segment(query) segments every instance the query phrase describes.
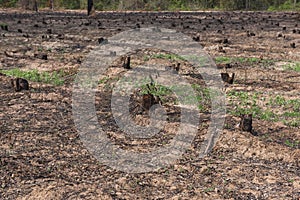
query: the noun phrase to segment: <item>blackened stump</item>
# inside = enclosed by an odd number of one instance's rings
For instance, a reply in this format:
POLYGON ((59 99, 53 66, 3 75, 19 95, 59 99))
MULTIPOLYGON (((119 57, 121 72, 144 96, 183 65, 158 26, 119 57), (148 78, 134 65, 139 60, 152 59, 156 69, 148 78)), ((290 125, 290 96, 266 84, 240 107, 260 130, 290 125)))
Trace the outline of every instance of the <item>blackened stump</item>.
POLYGON ((43 54, 41 57, 42 60, 48 60, 48 58, 47 54, 43 54))
POLYGON ((11 84, 13 88, 14 88, 16 92, 18 92, 22 90, 29 90, 29 84, 27 80, 22 78, 18 78, 14 79, 11 79, 11 84))
POLYGON ((102 37, 100 38, 98 38, 98 43, 101 44, 105 44, 109 41, 108 40, 102 37))
POLYGON ((296 48, 296 44, 294 43, 292 43, 290 44, 291 48, 296 48))
POLYGON ((251 132, 252 132, 252 114, 243 114, 245 115, 241 115, 241 118, 240 127, 242 131, 251 132))
POLYGON ((200 40, 200 36, 198 35, 196 36, 194 36, 193 39, 194 41, 199 42, 200 40))
POLYGON ((180 63, 177 63, 174 69, 175 69, 176 72, 179 72, 180 68, 180 63))
POLYGON ((148 111, 151 107, 152 106, 155 104, 155 99, 153 95, 151 94, 143 94, 142 102, 142 106, 144 110, 148 111))
POLYGON ((128 69, 130 69, 130 56, 128 56, 124 58, 123 63, 123 68, 128 69))
POLYGON ((221 77, 224 82, 231 84, 233 84, 234 79, 235 75, 235 73, 232 73, 232 74, 231 78, 228 73, 221 73, 221 77))
POLYGON ((88 4, 87 11, 88 16, 90 16, 91 13, 93 8, 94 3, 93 5, 93 0, 88 0, 88 4))
POLYGON ((6 24, 2 25, 1 24, 1 29, 7 31, 8 31, 8 25, 4 25, 6 24))

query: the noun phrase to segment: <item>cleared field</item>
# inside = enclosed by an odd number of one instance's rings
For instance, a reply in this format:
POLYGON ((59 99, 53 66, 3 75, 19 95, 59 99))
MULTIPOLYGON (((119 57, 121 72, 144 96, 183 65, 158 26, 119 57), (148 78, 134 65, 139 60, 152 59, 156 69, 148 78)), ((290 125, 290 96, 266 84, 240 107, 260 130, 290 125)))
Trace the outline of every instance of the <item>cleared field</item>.
MULTIPOLYGON (((0 11, 0 170, 0 199, 7 199, 300 199, 300 193, 300 49, 300 14, 289 12, 162 12, 103 12, 89 18, 84 13, 67 11, 55 12, 25 13, 18 11, 0 11), (173 165, 161 169, 156 172, 133 174, 117 171, 97 161, 86 149, 81 141, 73 120, 72 105, 72 92, 75 76, 86 57, 101 41, 123 31, 153 26, 174 29, 189 36, 202 45, 204 50, 211 56, 219 67, 219 72, 235 73, 233 84, 226 84, 226 117, 223 129, 218 141, 209 156, 198 160, 199 152, 210 122, 210 101, 212 97, 200 74, 195 74, 191 65, 183 59, 169 52, 146 48, 131 54, 131 68, 147 65, 171 66, 180 62, 178 74, 189 80, 198 97, 200 118, 198 133, 189 149, 173 165), (15 92, 11 85, 11 77, 25 77, 29 82, 31 88, 27 91, 15 92), (240 131, 239 126, 241 114, 253 114, 253 133, 240 131)), ((98 122, 103 126, 108 137, 122 149, 143 152, 168 144, 177 132, 180 121, 180 114, 174 97, 168 88, 158 85, 150 92, 159 97, 168 115, 167 123, 163 130, 150 139, 133 139, 125 135, 118 127, 111 111, 111 94, 113 87, 127 70, 123 68, 121 59, 114 62, 99 79, 95 98, 98 122)), ((149 117, 139 103, 139 97, 146 91, 142 89, 132 94, 130 109, 132 117, 137 124, 144 125, 149 124, 149 117)))

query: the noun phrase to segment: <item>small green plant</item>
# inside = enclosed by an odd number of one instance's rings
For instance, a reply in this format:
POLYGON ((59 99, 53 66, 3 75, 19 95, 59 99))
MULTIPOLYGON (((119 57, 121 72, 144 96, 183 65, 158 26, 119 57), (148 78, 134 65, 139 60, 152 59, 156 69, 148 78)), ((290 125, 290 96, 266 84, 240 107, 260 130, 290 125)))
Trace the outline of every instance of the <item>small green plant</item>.
POLYGON ((278 121, 278 119, 277 115, 270 110, 265 110, 265 111, 261 113, 260 118, 260 119, 268 121, 278 121))
POLYGON ((196 96, 196 101, 193 103, 198 103, 198 108, 200 111, 201 112, 208 112, 210 109, 212 101, 212 99, 219 95, 217 92, 209 88, 201 86, 202 85, 192 84, 192 87, 195 92, 196 96))
POLYGON ((297 141, 299 140, 292 142, 294 141, 286 140, 285 143, 286 145, 292 148, 294 148, 298 146, 300 141, 297 141))
POLYGON ((109 77, 105 77, 101 79, 97 82, 100 84, 105 84, 109 81, 109 77))
POLYGON ((300 112, 300 99, 292 99, 287 101, 287 106, 292 107, 293 111, 296 112, 300 112))
POLYGON ((178 55, 174 54, 160 53, 161 54, 156 54, 151 56, 151 58, 158 58, 162 59, 177 60, 184 60, 184 58, 178 55))
POLYGON ((296 117, 300 118, 300 112, 285 112, 284 111, 283 116, 292 118, 296 118, 296 117))
POLYGON ((0 27, 7 26, 8 24, 1 22, 0 23, 0 27))
POLYGON ((288 64, 283 67, 285 70, 289 70, 293 71, 300 72, 300 63, 298 62, 296 63, 292 63, 288 64))
POLYGON ((213 187, 209 187, 205 189, 204 192, 208 193, 206 192, 212 192, 216 189, 213 187))
POLYGON ((215 60, 216 63, 225 63, 226 64, 231 63, 232 59, 233 58, 225 57, 216 57, 215 60))
POLYGON ((39 72, 39 71, 35 69, 35 70, 24 71, 19 69, 12 69, 10 70, 1 70, 2 73, 7 75, 15 77, 24 78, 31 81, 38 82, 48 83, 59 86, 60 85, 64 84, 64 78, 63 80, 64 72, 62 71, 55 71, 51 73, 49 72, 39 72))
POLYGON ((299 127, 300 125, 300 118, 297 118, 299 119, 288 121, 289 120, 285 120, 283 121, 285 125, 292 127, 299 127))
POLYGON ((162 102, 166 102, 166 98, 167 96, 172 94, 172 90, 168 87, 155 83, 151 84, 145 84, 141 86, 141 94, 147 94, 149 93, 160 98, 162 102))
POLYGON ((172 93, 170 89, 168 87, 161 85, 155 83, 155 84, 152 85, 148 84, 150 86, 148 87, 145 85, 142 86, 142 94, 147 94, 148 92, 148 91, 155 96, 163 96, 168 95, 172 93), (149 90, 150 87, 150 92, 149 90))
POLYGON ((197 105, 200 112, 205 112, 209 111, 211 103, 211 100, 213 97, 218 95, 216 92, 210 89, 201 86, 196 84, 192 84, 192 86, 193 92, 189 90, 192 88, 187 88, 187 86, 183 85, 178 85, 168 86, 168 87, 158 84, 154 82, 155 83, 149 84, 142 84, 141 89, 141 94, 147 94, 149 93, 160 98, 163 103, 168 101, 174 103, 174 104, 178 104, 179 100, 175 96, 180 97, 180 102, 184 104, 185 105, 197 105))
POLYGON ((263 94, 255 93, 250 93, 242 91, 230 91, 227 96, 229 97, 229 103, 232 107, 228 111, 233 115, 238 116, 242 114, 252 114, 256 118, 263 120, 276 122, 281 120, 286 125, 294 127, 298 127, 300 123, 300 116, 299 112, 300 106, 300 100, 296 99, 287 100, 282 95, 277 95, 274 97, 264 98, 266 97, 259 97, 263 94))
POLYGON ((4 23, 1 23, 0 26, 1 29, 7 31, 8 31, 8 25, 4 23))
POLYGON ((261 110, 259 106, 258 108, 257 101, 257 95, 251 95, 247 92, 241 91, 233 91, 229 92, 228 96, 232 105, 235 109, 231 110, 230 111, 231 114, 238 116, 244 114, 252 114, 254 118, 261 114, 262 111, 261 110))
POLYGON ((216 56, 215 61, 218 65, 219 63, 224 64, 228 64, 233 62, 242 63, 248 63, 250 64, 261 63, 265 65, 270 65, 274 63, 274 61, 272 60, 266 59, 262 59, 254 57, 228 57, 220 56, 222 57, 217 57, 216 56))
POLYGON ((149 61, 150 60, 150 56, 145 55, 143 58, 144 62, 149 61))
POLYGON ((275 98, 275 104, 279 106, 282 106, 286 104, 286 101, 284 97, 277 95, 275 98))

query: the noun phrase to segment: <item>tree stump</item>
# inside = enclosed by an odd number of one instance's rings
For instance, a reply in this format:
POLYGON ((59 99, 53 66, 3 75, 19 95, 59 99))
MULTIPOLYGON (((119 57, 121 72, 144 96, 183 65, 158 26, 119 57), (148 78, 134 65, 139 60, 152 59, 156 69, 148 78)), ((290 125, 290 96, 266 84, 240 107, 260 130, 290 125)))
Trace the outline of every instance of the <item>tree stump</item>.
POLYGON ((93 11, 93 7, 94 5, 93 0, 88 0, 87 14, 89 17, 91 15, 93 11))
POLYGON ((130 69, 130 58, 131 60, 130 56, 125 56, 127 57, 123 58, 123 66, 122 64, 123 68, 128 69, 130 69))
POLYGON ((149 111, 152 105, 153 106, 155 103, 155 99, 154 95, 150 94, 143 94, 142 101, 142 106, 144 110, 149 111))
POLYGON ((252 132, 252 114, 243 114, 245 115, 241 115, 241 118, 240 127, 242 131, 251 132, 252 132))
POLYGON ((232 73, 232 74, 231 78, 228 73, 221 73, 221 77, 224 82, 231 84, 233 84, 234 79, 235 75, 235 73, 232 73))
POLYGON ((14 79, 11 79, 11 84, 13 88, 14 88, 16 92, 18 92, 22 90, 29 90, 29 84, 27 80, 22 78, 18 78, 14 79))

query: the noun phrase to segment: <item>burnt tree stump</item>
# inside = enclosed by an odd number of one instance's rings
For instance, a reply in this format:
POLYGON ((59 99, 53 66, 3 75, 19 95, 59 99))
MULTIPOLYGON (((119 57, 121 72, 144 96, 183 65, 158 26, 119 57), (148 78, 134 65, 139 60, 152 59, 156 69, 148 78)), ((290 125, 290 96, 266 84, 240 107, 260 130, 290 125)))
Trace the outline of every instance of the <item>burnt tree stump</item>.
POLYGON ((221 73, 221 77, 224 82, 231 84, 233 84, 234 79, 235 75, 235 73, 232 73, 232 74, 231 78, 228 73, 221 73))
POLYGON ((296 44, 294 43, 290 43, 291 48, 296 48, 296 44))
POLYGON ((92 12, 93 8, 93 4, 94 6, 93 1, 94 0, 88 0, 88 4, 87 7, 88 5, 87 10, 87 15, 90 16, 92 12))
POLYGON ((142 101, 142 105, 143 109, 147 111, 150 110, 151 106, 153 106, 155 103, 155 99, 154 95, 150 94, 143 94, 142 101))
POLYGON ((251 132, 252 132, 252 114, 243 114, 245 115, 241 115, 241 118, 240 127, 242 131, 251 132))
POLYGON ((11 84, 13 88, 14 88, 16 92, 18 92, 22 90, 29 90, 29 84, 27 80, 22 78, 18 78, 14 79, 11 79, 11 84))
POLYGON ((123 68, 128 69, 130 69, 130 58, 131 60, 130 56, 125 56, 127 57, 123 58, 123 66, 122 64, 123 68))

